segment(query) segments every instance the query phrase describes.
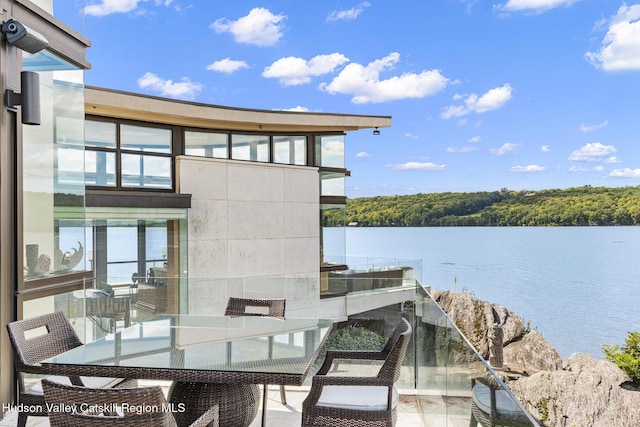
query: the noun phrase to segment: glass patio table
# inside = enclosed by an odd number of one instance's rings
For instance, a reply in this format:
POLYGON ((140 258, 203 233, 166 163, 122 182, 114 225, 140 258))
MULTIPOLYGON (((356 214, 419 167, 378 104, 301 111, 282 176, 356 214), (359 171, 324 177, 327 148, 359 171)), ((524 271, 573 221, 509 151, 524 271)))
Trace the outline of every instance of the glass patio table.
POLYGON ((174 315, 165 315, 134 325, 95 341, 81 346, 42 362, 51 374, 165 380, 173 380, 168 399, 179 425, 188 425, 214 404, 220 404, 220 425, 247 427, 257 415, 259 395, 257 384, 302 385, 332 327, 332 321, 326 319, 174 315))

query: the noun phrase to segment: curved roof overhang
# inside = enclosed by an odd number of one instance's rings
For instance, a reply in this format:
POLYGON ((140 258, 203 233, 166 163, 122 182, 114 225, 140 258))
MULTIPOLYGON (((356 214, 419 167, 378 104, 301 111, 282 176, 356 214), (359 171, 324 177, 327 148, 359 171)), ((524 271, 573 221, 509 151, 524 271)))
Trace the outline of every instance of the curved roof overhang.
POLYGON ((91 115, 201 128, 272 132, 330 132, 353 131, 363 129, 391 127, 391 117, 363 115, 267 110, 263 110, 229 107, 176 100, 108 89, 85 86, 85 114, 91 115))

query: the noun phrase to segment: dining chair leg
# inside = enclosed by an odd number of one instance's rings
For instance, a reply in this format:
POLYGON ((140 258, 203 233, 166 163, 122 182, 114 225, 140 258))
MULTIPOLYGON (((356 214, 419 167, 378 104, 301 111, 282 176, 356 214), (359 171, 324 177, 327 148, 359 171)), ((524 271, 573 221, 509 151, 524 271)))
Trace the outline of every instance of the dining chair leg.
POLYGON ((267 406, 268 394, 268 385, 264 383, 263 388, 263 401, 262 414, 262 418, 261 423, 262 427, 266 427, 267 406))
POLYGON ((285 386, 284 385, 280 385, 280 391, 281 403, 284 405, 288 404, 287 403, 285 390, 285 386))

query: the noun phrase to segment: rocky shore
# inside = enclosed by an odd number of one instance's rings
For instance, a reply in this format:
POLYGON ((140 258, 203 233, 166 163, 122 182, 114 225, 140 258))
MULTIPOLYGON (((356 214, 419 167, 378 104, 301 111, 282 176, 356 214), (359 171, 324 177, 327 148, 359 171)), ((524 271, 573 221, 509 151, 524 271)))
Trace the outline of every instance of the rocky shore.
POLYGON ((580 353, 564 361, 542 335, 524 323, 519 316, 504 307, 476 299, 471 293, 456 293, 449 291, 433 291, 432 296, 473 344, 481 355, 488 360, 490 355, 490 339, 489 332, 493 323, 499 323, 503 333, 503 369, 496 370, 503 380, 528 411, 545 426, 572 427, 635 427, 640 426, 640 391, 630 386, 630 378, 615 364, 580 353))

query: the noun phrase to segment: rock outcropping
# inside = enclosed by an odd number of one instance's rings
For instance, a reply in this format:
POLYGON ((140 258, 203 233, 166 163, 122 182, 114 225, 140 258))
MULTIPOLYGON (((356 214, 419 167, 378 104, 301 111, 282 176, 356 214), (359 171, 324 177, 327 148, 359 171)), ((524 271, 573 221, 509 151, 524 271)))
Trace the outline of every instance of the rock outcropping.
POLYGON ((515 381, 508 382, 508 386, 529 412, 546 426, 590 426, 635 427, 640 426, 640 391, 626 387, 629 378, 613 363, 596 359, 589 355, 581 353, 567 360, 562 370, 550 371, 541 371, 528 377, 522 377, 515 381))
POLYGON ((501 306, 478 300, 470 293, 455 293, 448 291, 433 291, 432 296, 486 360, 489 354, 488 333, 490 325, 497 322, 502 326, 504 334, 504 361, 507 369, 503 372, 498 371, 514 394, 530 413, 545 426, 572 427, 635 427, 640 426, 640 391, 629 386, 630 380, 621 369, 611 362, 596 359, 586 354, 579 354, 566 361, 562 360, 557 352, 537 331, 528 329, 517 315, 501 306))

